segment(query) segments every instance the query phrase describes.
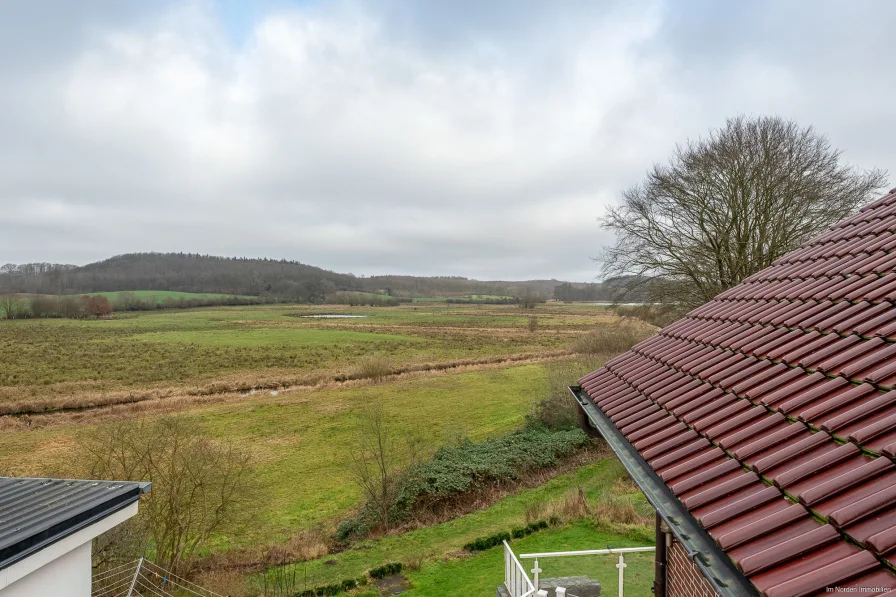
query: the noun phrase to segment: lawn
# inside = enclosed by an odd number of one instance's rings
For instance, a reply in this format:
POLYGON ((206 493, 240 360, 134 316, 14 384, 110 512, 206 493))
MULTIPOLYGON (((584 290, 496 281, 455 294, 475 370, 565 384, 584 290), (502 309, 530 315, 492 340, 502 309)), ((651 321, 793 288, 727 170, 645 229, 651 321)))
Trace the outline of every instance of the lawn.
MULTIPOLYGON (((491 595, 497 586, 504 583, 504 555, 501 546, 471 557, 427 562, 419 570, 406 574, 413 588, 404 594, 408 597, 453 597, 459 595, 491 595)), ((653 543, 595 529, 591 522, 580 521, 566 528, 552 529, 512 542, 512 548, 516 554, 561 551, 576 551, 614 547, 648 546, 653 543)), ((570 576, 586 576, 601 581, 601 595, 612 596, 618 594, 618 556, 582 556, 538 560, 542 578, 570 576)), ((626 564, 624 586, 626 594, 638 597, 650 595, 653 581, 653 552, 625 555, 626 564)), ((531 576, 533 560, 520 560, 531 576)))

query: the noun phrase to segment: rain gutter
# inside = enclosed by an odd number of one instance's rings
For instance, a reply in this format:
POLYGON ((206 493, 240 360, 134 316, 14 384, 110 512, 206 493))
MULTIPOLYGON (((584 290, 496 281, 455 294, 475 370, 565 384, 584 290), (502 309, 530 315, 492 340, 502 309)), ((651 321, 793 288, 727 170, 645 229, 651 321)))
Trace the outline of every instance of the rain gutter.
MULTIPOLYGON (((689 557, 716 591, 723 597, 758 597, 759 593, 755 587, 735 566, 725 552, 721 550, 707 532, 676 497, 648 463, 628 441, 611 421, 579 386, 569 386, 570 391, 590 424, 610 446, 630 475, 667 526, 686 550, 689 557)), ((589 429, 585 429, 586 433, 593 436, 589 429)), ((579 418, 584 424, 584 417, 579 418)))

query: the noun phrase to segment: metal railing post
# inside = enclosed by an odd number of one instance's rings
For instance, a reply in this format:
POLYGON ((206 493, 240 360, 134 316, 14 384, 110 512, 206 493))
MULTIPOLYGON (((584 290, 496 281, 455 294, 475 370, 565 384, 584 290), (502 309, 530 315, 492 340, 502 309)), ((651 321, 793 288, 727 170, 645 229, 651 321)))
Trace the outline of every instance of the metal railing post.
POLYGON ((133 579, 132 580, 126 597, 132 597, 132 596, 136 582, 141 570, 143 562, 144 557, 141 557, 138 562, 133 579))
POLYGON ((624 557, 621 553, 619 556, 619 563, 615 566, 619 569, 618 588, 618 593, 619 597, 624 597, 624 570, 627 566, 624 562, 624 557))
POLYGON ((539 567, 538 560, 536 557, 534 560, 534 566, 532 570, 534 576, 533 581, 534 587, 536 592, 539 591, 539 575, 542 570, 539 567))

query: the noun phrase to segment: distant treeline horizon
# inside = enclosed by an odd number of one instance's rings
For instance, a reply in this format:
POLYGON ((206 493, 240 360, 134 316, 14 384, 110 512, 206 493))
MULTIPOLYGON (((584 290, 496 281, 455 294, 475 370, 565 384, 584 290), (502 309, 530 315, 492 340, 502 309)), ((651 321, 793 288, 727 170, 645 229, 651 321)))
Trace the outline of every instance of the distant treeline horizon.
POLYGON ((505 281, 482 281, 453 276, 436 276, 430 277, 391 275, 361 277, 335 272, 290 260, 221 257, 182 253, 132 253, 81 266, 47 263, 7 264, 0 267, 0 293, 59 295, 145 290, 199 293, 217 293, 235 296, 253 296, 268 300, 304 303, 322 303, 337 293, 362 292, 380 294, 398 299, 431 296, 459 297, 467 295, 494 295, 545 300, 551 298, 567 301, 596 300, 613 300, 620 287, 620 279, 599 283, 574 283, 555 280, 505 281))

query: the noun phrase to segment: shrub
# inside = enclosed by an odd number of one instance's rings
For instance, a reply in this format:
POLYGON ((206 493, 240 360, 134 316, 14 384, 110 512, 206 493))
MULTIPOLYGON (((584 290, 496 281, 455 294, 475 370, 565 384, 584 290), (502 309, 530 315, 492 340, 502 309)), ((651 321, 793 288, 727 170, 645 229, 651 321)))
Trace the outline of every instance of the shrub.
POLYGON ((622 305, 614 308, 617 314, 624 317, 635 317, 658 327, 663 327, 685 315, 683 310, 676 305, 668 304, 656 305, 638 305, 626 306, 622 305))
POLYGON ((579 354, 597 354, 609 356, 613 356, 628 350, 633 346, 653 334, 653 330, 631 319, 624 319, 620 321, 599 326, 575 340, 571 347, 573 351, 579 354))
POLYGON ((342 591, 346 592, 353 589, 357 587, 357 581, 354 579, 346 579, 340 584, 342 591))
POLYGON ((550 429, 557 430, 578 428, 578 407, 567 386, 574 384, 577 379, 594 370, 600 365, 601 360, 593 358, 577 358, 579 359, 554 361, 545 365, 546 380, 542 390, 542 398, 535 404, 531 413, 528 418, 531 423, 543 424, 550 429))
POLYGON ((549 527, 547 521, 542 520, 528 524, 524 527, 518 527, 511 529, 510 533, 504 532, 497 533, 489 536, 478 538, 464 545, 464 549, 468 551, 483 551, 499 545, 506 540, 519 539, 549 527))
POLYGON ((537 316, 529 316, 527 323, 527 328, 529 332, 535 332, 538 327, 538 321, 537 316))
POLYGON ((370 355, 362 358, 357 361, 350 377, 353 379, 369 379, 380 380, 392 373, 392 368, 387 359, 377 355, 370 355))
POLYGON ((468 551, 483 551, 499 545, 504 541, 509 541, 511 538, 510 534, 506 532, 500 532, 489 536, 479 538, 464 545, 464 549, 468 551))
POLYGON ((400 573, 402 571, 403 565, 399 562, 392 562, 368 571, 371 578, 377 579, 381 579, 385 577, 400 573))

